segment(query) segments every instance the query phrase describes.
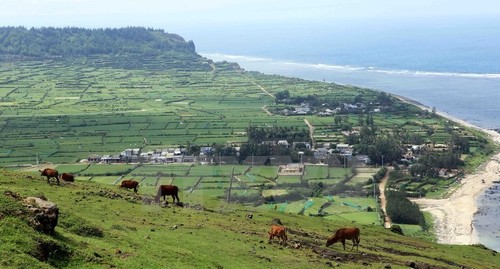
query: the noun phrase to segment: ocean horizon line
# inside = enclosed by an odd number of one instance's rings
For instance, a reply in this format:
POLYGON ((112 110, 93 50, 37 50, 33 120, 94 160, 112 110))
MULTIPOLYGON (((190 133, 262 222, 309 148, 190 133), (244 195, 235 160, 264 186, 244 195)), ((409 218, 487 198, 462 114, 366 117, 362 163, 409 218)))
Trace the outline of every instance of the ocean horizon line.
POLYGON ((312 63, 298 62, 276 59, 263 57, 244 55, 239 55, 219 53, 203 52, 199 52, 200 55, 207 58, 222 58, 232 60, 234 60, 237 64, 238 60, 249 62, 274 62, 279 64, 322 70, 330 70, 350 72, 357 71, 363 71, 376 73, 404 75, 410 75, 424 77, 426 76, 431 77, 450 77, 473 78, 477 78, 500 79, 500 73, 473 73, 426 71, 422 70, 396 69, 387 69, 370 66, 365 67, 346 65, 341 65, 322 63, 312 63))

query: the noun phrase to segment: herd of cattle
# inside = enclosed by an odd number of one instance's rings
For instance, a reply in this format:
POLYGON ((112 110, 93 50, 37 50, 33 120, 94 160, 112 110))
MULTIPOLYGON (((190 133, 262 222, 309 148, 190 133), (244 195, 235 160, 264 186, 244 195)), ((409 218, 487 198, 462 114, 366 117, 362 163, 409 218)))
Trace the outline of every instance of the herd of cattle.
MULTIPOLYGON (((180 200, 178 196, 178 192, 179 190, 177 186, 173 185, 160 185, 154 201, 159 202, 161 196, 165 202, 166 200, 166 196, 172 196, 174 204, 177 198, 177 203, 180 203, 180 200)), ((62 181, 73 182, 74 180, 74 175, 68 173, 64 173, 60 175, 56 169, 47 168, 43 170, 38 170, 41 172, 41 176, 47 177, 47 183, 50 183, 50 178, 56 178, 58 186, 60 183, 60 179, 64 180, 62 181)), ((122 188, 133 189, 136 194, 138 192, 139 182, 132 180, 122 180, 120 187, 122 188)))
MULTIPOLYGON (((349 227, 347 228, 341 228, 337 230, 333 236, 327 239, 326 244, 327 247, 337 242, 341 242, 345 251, 345 240, 352 240, 353 244, 351 251, 352 251, 355 245, 358 251, 360 239, 360 232, 359 228, 349 227)), ((268 232, 269 236, 269 242, 271 242, 275 236, 281 244, 286 245, 287 239, 287 229, 278 219, 278 222, 272 222, 270 231, 268 232)), ((178 196, 178 187, 174 185, 160 185, 154 201, 159 202, 161 197, 166 201, 166 196, 172 196, 174 204, 177 198, 177 203, 181 203, 178 196)), ((43 170, 38 170, 41 172, 41 176, 47 176, 47 183, 50 183, 50 178, 54 178, 57 180, 57 184, 60 184, 60 179, 69 182, 74 182, 74 177, 72 174, 64 173, 59 176, 58 170, 47 168, 43 170)), ((139 182, 132 180, 122 180, 120 187, 122 188, 133 189, 136 194, 138 192, 139 182)))

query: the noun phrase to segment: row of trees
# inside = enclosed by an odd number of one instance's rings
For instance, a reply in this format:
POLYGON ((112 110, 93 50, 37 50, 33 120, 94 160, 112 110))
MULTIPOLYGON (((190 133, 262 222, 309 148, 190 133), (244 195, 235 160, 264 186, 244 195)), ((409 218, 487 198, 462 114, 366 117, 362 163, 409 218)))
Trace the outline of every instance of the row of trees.
POLYGON ((250 142, 260 143, 265 141, 269 141, 286 140, 289 142, 309 142, 310 139, 308 130, 288 127, 279 127, 259 128, 251 126, 247 128, 247 132, 248 136, 250 142))
POLYGON ((409 200, 403 192, 398 191, 394 191, 388 190, 386 192, 387 202, 386 211, 389 216, 393 222, 397 223, 410 224, 417 224, 421 226, 423 230, 427 230, 428 228, 423 214, 420 210, 419 206, 409 200))

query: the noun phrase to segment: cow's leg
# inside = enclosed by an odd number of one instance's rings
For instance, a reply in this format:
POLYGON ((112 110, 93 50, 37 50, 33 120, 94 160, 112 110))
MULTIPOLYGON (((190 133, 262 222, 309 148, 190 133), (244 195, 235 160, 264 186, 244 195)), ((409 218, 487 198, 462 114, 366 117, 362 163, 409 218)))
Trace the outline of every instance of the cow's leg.
POLYGON ((55 177, 57 181, 57 185, 60 185, 59 177, 55 176, 57 177, 55 177))
POLYGON ((345 239, 341 239, 342 244, 343 246, 344 251, 345 249, 345 239))

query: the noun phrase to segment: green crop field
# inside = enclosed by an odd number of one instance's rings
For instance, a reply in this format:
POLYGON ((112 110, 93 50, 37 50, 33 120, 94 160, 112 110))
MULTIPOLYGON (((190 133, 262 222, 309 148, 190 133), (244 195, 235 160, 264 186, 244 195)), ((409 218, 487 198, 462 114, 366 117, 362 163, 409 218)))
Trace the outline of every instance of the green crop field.
POLYGON ((277 167, 273 166, 253 166, 249 171, 247 177, 258 176, 265 178, 271 179, 277 177, 277 167))
POLYGON ((94 182, 110 185, 112 185, 118 182, 119 177, 117 176, 95 176, 91 178, 91 181, 94 182))
POLYGON ((81 174, 90 166, 87 164, 62 164, 55 167, 60 173, 81 174))
POLYGON ((300 180, 301 182, 300 176, 279 176, 276 182, 281 183, 300 183, 300 180))
POLYGON ((127 165, 121 164, 117 165, 99 164, 94 164, 90 166, 84 171, 80 174, 87 176, 94 175, 124 175, 128 173, 137 166, 135 165, 127 165))

